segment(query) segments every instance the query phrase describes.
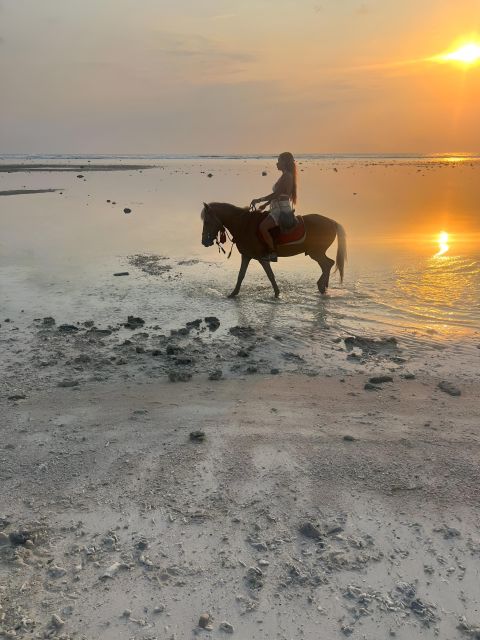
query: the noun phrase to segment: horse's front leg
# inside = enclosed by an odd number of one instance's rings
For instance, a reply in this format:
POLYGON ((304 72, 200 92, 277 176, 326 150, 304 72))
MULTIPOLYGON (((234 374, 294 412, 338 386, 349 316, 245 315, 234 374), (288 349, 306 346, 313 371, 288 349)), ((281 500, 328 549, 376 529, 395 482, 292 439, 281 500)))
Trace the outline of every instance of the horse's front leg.
POLYGON ((236 285, 233 291, 229 294, 228 298, 232 298, 238 295, 239 291, 247 270, 248 266, 250 262, 251 258, 244 255, 242 255, 241 265, 238 276, 236 285))
POLYGON ((277 299, 280 293, 271 265, 269 261, 260 259, 259 261, 263 268, 268 278, 271 283, 274 290, 274 294, 277 299))

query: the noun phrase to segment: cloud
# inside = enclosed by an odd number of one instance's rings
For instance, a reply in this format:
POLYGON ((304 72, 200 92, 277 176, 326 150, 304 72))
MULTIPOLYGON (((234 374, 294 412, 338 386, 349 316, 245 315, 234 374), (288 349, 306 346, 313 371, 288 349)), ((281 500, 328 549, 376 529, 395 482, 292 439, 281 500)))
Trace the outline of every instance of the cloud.
POLYGON ((188 34, 176 34, 169 32, 156 32, 157 40, 160 46, 156 49, 165 54, 178 57, 214 58, 218 60, 228 60, 240 62, 249 62, 255 59, 254 55, 247 53, 228 49, 220 43, 200 35, 188 34))

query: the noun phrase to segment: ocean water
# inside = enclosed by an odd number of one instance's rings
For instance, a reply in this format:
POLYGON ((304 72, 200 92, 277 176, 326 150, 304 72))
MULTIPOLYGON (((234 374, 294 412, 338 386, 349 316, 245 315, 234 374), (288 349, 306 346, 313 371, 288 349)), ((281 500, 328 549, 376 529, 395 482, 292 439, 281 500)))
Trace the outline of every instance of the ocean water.
MULTIPOLYGON (((338 331, 338 335, 396 336, 415 348, 434 349, 447 343, 475 346, 480 342, 480 158, 476 156, 299 156, 299 213, 322 213, 340 222, 347 230, 349 254, 343 286, 334 274, 327 297, 317 292, 318 265, 304 255, 281 260, 274 267, 282 298, 273 300, 269 283, 259 266, 252 264, 239 297, 234 302, 225 297, 233 287, 240 261, 236 250, 229 261, 215 248, 202 247, 200 214, 203 201, 228 201, 243 207, 253 198, 269 193, 278 175, 273 156, 229 157, 3 156, 0 165, 31 164, 82 165, 78 171, 55 170, 0 172, 0 191, 31 189, 59 189, 55 192, 0 196, 0 275, 1 313, 26 324, 36 317, 52 315, 65 322, 94 318, 108 322, 132 313, 156 318, 167 329, 197 317, 216 314, 230 324, 259 326, 273 335, 283 331, 296 346, 308 349, 323 339, 325 329, 338 331), (131 255, 156 256, 157 273, 151 273, 131 264, 131 255), (142 164, 143 170, 93 171, 91 165, 142 164), (449 232, 449 250, 438 256, 440 231, 449 232), (128 270, 129 277, 113 277, 113 273, 128 270)), ((334 258, 335 245, 328 252, 334 258)))

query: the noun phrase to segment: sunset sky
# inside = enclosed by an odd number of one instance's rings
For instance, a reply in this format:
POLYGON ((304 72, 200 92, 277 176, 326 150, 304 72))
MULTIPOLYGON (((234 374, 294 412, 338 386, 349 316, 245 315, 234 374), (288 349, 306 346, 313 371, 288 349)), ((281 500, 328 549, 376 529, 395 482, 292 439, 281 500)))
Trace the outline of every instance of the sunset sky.
POLYGON ((295 152, 480 152, 480 64, 466 65, 452 61, 441 62, 431 59, 468 41, 480 43, 480 0, 140 0, 0 0, 0 74, 1 84, 0 153, 272 153, 288 148, 295 152))

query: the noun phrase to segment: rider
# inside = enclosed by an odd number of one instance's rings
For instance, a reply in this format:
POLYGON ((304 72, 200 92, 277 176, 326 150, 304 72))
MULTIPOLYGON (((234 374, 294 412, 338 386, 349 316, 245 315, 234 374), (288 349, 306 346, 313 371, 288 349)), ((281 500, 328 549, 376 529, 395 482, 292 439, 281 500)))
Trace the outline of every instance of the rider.
POLYGON ((261 223, 259 228, 265 242, 269 248, 270 253, 264 258, 271 261, 277 261, 277 257, 272 237, 269 231, 279 224, 280 213, 287 210, 292 211, 291 203, 295 204, 297 197, 297 172, 295 160, 293 156, 290 152, 283 152, 278 156, 277 169, 283 173, 273 187, 273 192, 266 196, 251 200, 251 207, 263 201, 264 203, 259 210, 263 210, 270 204, 269 214, 261 223))

